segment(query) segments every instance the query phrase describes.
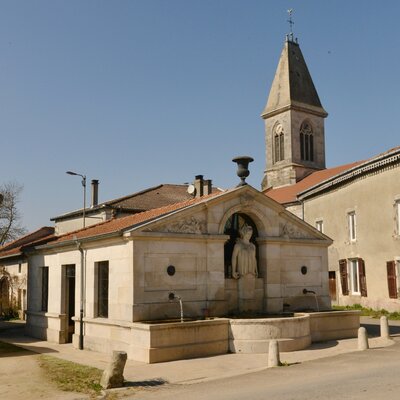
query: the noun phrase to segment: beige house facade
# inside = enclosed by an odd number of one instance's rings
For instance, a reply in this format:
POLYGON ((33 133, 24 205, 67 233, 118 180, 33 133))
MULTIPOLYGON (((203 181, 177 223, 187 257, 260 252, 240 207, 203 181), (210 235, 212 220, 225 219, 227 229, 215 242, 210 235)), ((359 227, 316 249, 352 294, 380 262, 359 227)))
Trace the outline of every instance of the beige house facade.
POLYGON ((43 227, 18 239, 6 244, 0 248, 0 317, 9 318, 18 316, 22 319, 26 317, 27 303, 27 285, 28 263, 28 258, 25 252, 26 248, 34 244, 39 244, 53 236, 54 232, 54 228, 48 227, 43 227))

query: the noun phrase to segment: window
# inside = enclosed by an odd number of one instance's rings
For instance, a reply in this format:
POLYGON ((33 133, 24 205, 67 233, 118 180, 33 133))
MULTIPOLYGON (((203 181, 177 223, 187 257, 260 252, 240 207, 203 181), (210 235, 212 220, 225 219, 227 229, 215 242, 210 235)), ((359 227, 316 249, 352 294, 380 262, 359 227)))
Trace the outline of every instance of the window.
POLYGON ((348 221, 349 233, 349 237, 350 241, 355 241, 356 239, 356 213, 353 211, 348 213, 348 221))
POLYGON ((284 160, 284 135, 283 128, 281 124, 279 124, 275 127, 274 132, 274 163, 284 160))
POLYGON ((300 128, 300 150, 301 160, 308 161, 314 161, 314 148, 313 131, 310 123, 306 122, 303 122, 300 128))
POLYGON ((22 270, 22 265, 20 262, 18 265, 18 274, 21 274, 22 270))
POLYGON ((41 282, 42 288, 41 307, 41 311, 46 312, 48 311, 48 293, 49 273, 49 268, 47 267, 42 267, 41 270, 41 282))
POLYGON ((358 260, 356 259, 352 259, 354 260, 349 260, 349 271, 350 283, 350 287, 352 294, 360 294, 360 286, 359 281, 360 281, 358 265, 358 260))
POLYGON ((323 220, 320 220, 316 221, 316 229, 322 233, 323 233, 323 220))
POLYGON ((400 200, 396 200, 395 205, 395 220, 396 226, 395 231, 396 235, 400 236, 400 200))
POLYGON ((360 295, 367 298, 367 289, 366 280, 365 265, 364 260, 360 258, 345 260, 339 260, 340 278, 341 276, 342 295, 360 295))
POLYGON ((108 309, 109 301, 108 297, 109 291, 109 261, 102 261, 97 263, 97 305, 98 303, 97 316, 99 317, 108 318, 108 309))

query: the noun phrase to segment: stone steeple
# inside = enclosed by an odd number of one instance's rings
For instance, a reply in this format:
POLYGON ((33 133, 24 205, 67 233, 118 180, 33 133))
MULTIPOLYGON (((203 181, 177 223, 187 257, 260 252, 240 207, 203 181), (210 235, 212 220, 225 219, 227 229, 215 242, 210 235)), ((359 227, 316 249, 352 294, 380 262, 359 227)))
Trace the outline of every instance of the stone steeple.
POLYGON ((284 45, 265 109, 261 116, 265 120, 266 152, 267 163, 262 184, 263 189, 294 184, 316 170, 325 169, 324 118, 328 115, 322 106, 297 40, 293 41, 293 36, 289 36, 284 45))

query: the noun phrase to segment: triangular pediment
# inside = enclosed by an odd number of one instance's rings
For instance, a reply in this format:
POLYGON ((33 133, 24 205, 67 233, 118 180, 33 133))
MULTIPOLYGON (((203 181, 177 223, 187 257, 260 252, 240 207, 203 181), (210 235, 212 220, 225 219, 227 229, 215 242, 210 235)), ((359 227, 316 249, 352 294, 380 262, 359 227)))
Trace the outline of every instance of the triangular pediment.
POLYGON ((141 232, 171 234, 200 235, 219 235, 224 234, 224 227, 229 217, 234 213, 242 213, 248 215, 255 223, 259 232, 259 239, 304 240, 330 241, 330 239, 305 222, 298 218, 279 204, 251 186, 236 188, 188 207, 146 223, 141 226, 136 227, 131 231, 141 232))

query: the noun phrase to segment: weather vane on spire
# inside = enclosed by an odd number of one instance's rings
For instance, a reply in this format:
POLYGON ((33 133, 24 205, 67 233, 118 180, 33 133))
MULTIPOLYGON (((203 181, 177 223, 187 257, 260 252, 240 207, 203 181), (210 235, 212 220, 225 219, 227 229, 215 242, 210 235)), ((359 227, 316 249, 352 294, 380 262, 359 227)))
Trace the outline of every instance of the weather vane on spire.
POLYGON ((293 9, 289 9, 287 10, 289 17, 290 18, 286 21, 289 23, 290 28, 290 32, 288 36, 288 37, 292 42, 294 38, 293 35, 293 27, 294 23, 292 17, 293 9))

